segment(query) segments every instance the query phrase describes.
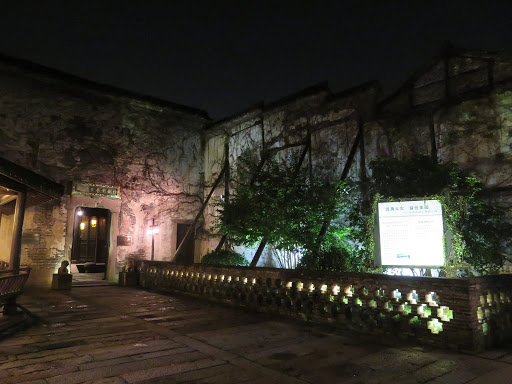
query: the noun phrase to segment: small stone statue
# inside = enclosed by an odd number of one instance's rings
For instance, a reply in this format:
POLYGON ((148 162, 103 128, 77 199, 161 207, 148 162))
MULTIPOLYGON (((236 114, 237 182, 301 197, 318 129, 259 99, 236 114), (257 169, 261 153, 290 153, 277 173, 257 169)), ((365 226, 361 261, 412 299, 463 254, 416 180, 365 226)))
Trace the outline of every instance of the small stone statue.
POLYGON ((69 262, 67 260, 63 260, 65 261, 62 261, 61 266, 58 270, 58 274, 66 274, 70 273, 68 271, 69 262))
POLYGON ((124 271, 127 272, 132 272, 136 271, 136 264, 135 260, 131 259, 127 259, 124 267, 124 271))

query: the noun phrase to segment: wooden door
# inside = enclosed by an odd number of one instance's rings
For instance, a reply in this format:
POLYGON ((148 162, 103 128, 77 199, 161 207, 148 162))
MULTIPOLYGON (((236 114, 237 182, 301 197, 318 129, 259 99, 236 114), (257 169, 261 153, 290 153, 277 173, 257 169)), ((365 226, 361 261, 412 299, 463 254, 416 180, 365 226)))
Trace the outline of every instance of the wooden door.
POLYGON ((74 233, 72 249, 72 262, 79 264, 86 263, 107 264, 110 238, 110 211, 98 208, 78 208, 75 213, 75 218, 74 233))
MULTIPOLYGON (((194 238, 194 234, 191 234, 185 244, 183 245, 184 249, 176 259, 176 262, 182 264, 194 264, 194 244, 195 240, 194 238)), ((191 226, 191 224, 182 224, 178 223, 177 226, 177 234, 176 249, 177 249, 185 237, 188 230, 191 226)))

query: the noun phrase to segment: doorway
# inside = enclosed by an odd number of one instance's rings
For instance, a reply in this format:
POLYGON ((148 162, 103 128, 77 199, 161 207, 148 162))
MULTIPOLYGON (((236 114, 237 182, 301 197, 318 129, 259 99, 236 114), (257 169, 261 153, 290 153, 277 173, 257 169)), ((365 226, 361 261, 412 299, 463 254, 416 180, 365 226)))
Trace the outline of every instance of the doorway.
MULTIPOLYGON (((195 249, 194 246, 195 240, 192 234, 183 245, 183 249, 180 253, 176 259, 176 263, 183 264, 194 264, 194 253, 195 249)), ((177 234, 176 248, 177 250, 185 237, 189 228, 191 228, 192 224, 188 224, 178 223, 177 226, 177 230, 176 234, 177 234)))
POLYGON ((71 263, 76 265, 79 273, 96 273, 105 276, 109 255, 111 211, 100 208, 86 208, 80 207, 75 210, 74 218, 73 239, 71 257, 71 263))

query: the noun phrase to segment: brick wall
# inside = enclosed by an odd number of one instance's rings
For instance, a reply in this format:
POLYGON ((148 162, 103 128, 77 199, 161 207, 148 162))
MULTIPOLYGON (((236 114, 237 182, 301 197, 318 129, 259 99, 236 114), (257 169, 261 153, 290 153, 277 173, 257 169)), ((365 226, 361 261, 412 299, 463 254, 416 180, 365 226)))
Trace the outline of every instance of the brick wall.
POLYGON ((395 337, 423 344, 462 350, 477 350, 494 347, 511 340, 512 288, 512 276, 505 275, 466 279, 452 279, 421 277, 410 277, 348 273, 343 274, 263 268, 227 267, 216 267, 197 264, 186 266, 169 263, 143 261, 140 271, 140 283, 142 287, 156 290, 184 292, 216 301, 264 312, 268 312, 336 326, 382 337, 395 337))

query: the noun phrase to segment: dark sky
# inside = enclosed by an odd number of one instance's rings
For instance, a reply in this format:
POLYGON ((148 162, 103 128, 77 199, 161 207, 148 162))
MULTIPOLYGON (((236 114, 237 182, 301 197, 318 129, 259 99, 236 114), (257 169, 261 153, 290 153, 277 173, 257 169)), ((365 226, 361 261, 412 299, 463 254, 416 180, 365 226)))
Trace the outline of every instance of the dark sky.
POLYGON ((380 80, 385 92, 391 92, 417 68, 437 54, 443 41, 448 40, 462 47, 512 51, 512 1, 443 0, 371 1, 235 1, 174 1, 60 0, 3 0, 0 9, 0 52, 32 61, 96 81, 124 88, 206 110, 216 119, 240 111, 261 100, 270 101, 325 80, 335 92, 372 79, 380 80))

